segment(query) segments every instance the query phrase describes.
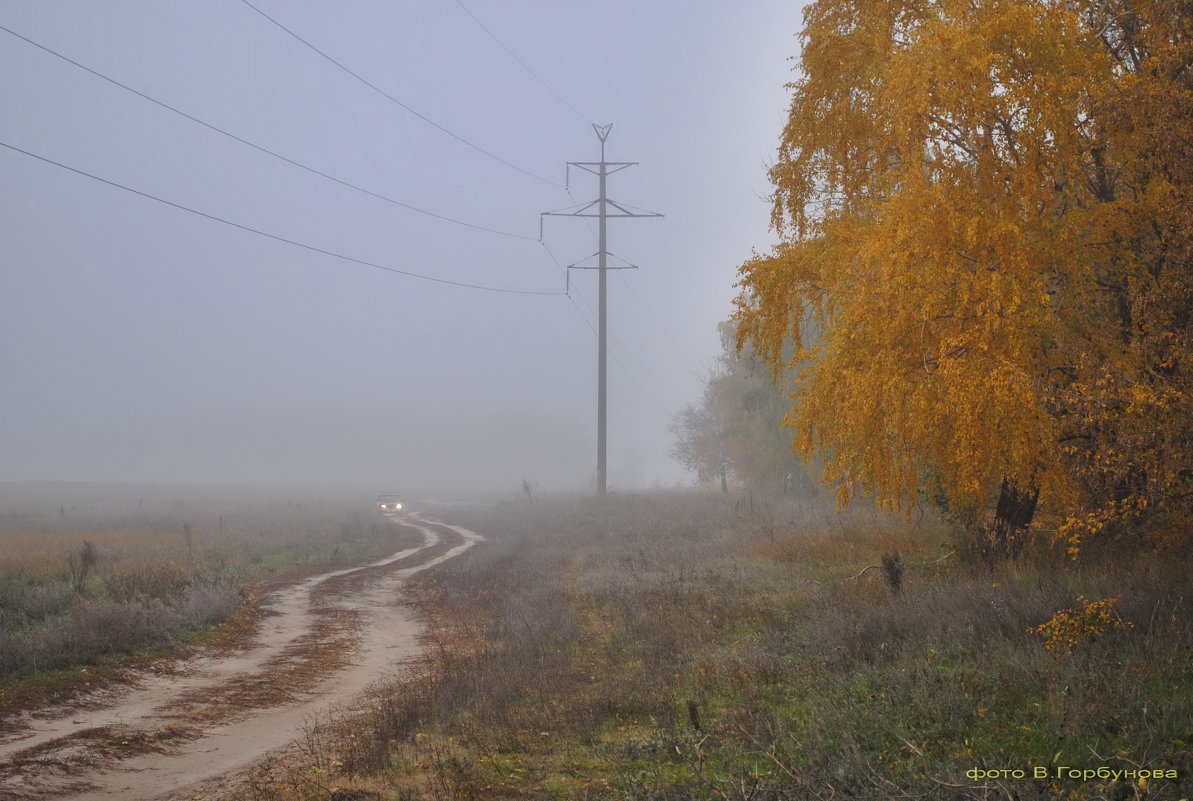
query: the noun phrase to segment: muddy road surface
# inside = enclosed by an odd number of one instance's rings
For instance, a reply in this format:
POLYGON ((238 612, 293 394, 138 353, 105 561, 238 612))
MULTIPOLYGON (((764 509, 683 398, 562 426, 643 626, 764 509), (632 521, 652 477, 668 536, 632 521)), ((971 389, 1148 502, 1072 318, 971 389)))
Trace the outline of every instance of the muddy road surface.
POLYGON ((379 561, 317 575, 269 594, 262 603, 263 615, 251 646, 242 650, 201 654, 181 663, 143 671, 127 686, 102 689, 64 705, 31 711, 7 723, 0 736, 0 800, 15 801, 122 799, 126 801, 211 798, 234 788, 252 766, 281 754, 301 734, 304 724, 350 706, 371 683, 386 676, 418 652, 419 625, 412 610, 401 601, 404 579, 459 555, 482 539, 471 531, 411 516, 391 518, 396 525, 409 527, 422 541, 379 561))

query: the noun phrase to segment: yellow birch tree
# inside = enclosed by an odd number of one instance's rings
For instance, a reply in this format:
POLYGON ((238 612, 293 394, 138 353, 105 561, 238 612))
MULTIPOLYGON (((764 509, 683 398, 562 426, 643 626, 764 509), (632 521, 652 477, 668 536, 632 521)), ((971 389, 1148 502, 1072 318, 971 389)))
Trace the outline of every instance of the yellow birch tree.
POLYGON ((790 112, 771 177, 776 189, 773 222, 783 244, 741 267, 736 315, 738 338, 777 370, 790 366, 798 374, 789 423, 798 452, 821 455, 842 504, 865 492, 889 507, 908 508, 929 488, 943 495, 951 507, 984 515, 989 544, 1010 551, 1039 509, 1075 552, 1089 537, 1145 521, 1162 536, 1189 537, 1193 451, 1190 363, 1193 101, 1193 5, 1187 0, 818 0, 808 6, 790 112), (811 321, 820 333, 814 343, 800 336, 811 321))

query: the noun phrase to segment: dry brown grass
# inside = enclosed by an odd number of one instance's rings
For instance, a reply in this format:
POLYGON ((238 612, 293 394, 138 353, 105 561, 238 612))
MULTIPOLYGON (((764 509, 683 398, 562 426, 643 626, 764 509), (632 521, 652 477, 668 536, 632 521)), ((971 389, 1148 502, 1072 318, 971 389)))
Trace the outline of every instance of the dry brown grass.
POLYGON ((967 769, 1089 764, 1100 753, 1109 767, 1186 768, 1193 716, 1193 581, 1179 560, 1164 555, 1081 565, 1022 562, 996 572, 958 562, 947 529, 925 518, 917 526, 860 511, 844 517, 792 505, 738 507, 711 496, 665 496, 553 500, 451 512, 456 521, 486 534, 490 542, 420 581, 430 625, 427 657, 379 692, 359 714, 311 731, 306 764, 319 781, 304 783, 301 770, 255 788, 258 799, 324 799, 333 788, 358 787, 391 799, 519 798, 620 799, 1011 798, 1179 799, 1188 795, 1187 780, 1140 787, 1122 783, 969 781, 967 769), (1060 658, 1029 631, 1079 596, 1123 596, 1116 607, 1129 623, 1060 658), (898 593, 882 568, 882 556, 898 551, 902 574, 898 593))
POLYGON ((394 543, 395 527, 378 518, 367 495, 352 497, 279 492, 261 495, 231 490, 144 488, 140 490, 64 485, 0 485, 0 696, 22 695, 22 685, 51 671, 98 663, 110 658, 174 644, 187 632, 229 620, 244 604, 246 588, 265 579, 296 575, 317 566, 347 562, 387 554, 394 543))

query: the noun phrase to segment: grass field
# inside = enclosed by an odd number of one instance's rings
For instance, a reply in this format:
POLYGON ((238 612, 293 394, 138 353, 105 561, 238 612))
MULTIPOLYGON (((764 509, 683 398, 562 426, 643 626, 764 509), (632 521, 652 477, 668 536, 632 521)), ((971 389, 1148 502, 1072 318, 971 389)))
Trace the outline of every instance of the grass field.
POLYGON ((345 563, 392 552, 397 530, 375 514, 369 496, 318 494, 289 490, 255 491, 221 489, 44 484, 0 485, 0 708, 35 687, 56 685, 76 668, 114 663, 142 652, 212 635, 212 626, 228 621, 250 601, 252 588, 264 578, 291 576, 320 565, 345 563))
POLYGON ((427 656, 373 696, 367 713, 311 728, 303 764, 260 774, 253 790, 254 799, 326 798, 335 787, 386 799, 827 799, 852 798, 1003 799, 1183 799, 1193 794, 1189 755, 1193 737, 1193 583, 1184 554, 1104 555, 1097 563, 1073 564, 1040 552, 996 572, 962 562, 948 527, 927 518, 913 524, 864 512, 841 515, 808 506, 743 501, 696 494, 659 494, 454 508, 442 515, 489 536, 488 544, 418 581, 419 596, 431 622, 427 656))

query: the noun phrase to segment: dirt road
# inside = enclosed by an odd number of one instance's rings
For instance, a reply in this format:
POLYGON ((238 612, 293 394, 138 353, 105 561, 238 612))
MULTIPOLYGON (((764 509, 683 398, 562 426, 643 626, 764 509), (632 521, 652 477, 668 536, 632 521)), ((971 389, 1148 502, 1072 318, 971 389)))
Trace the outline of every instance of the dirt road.
POLYGON ((395 524, 415 528, 423 542, 376 562, 322 574, 272 593, 263 603, 266 613, 251 647, 230 654, 203 654, 162 674, 147 670, 128 687, 102 690, 62 707, 32 711, 0 736, 0 799, 22 801, 45 799, 152 801, 212 796, 235 785, 248 768, 287 747, 300 734, 304 723, 351 704, 371 684, 417 653, 418 622, 399 597, 405 578, 459 555, 482 538, 471 531, 411 516, 393 518, 395 524))

